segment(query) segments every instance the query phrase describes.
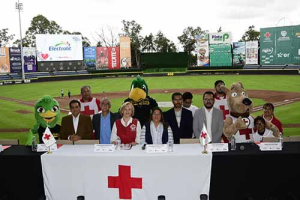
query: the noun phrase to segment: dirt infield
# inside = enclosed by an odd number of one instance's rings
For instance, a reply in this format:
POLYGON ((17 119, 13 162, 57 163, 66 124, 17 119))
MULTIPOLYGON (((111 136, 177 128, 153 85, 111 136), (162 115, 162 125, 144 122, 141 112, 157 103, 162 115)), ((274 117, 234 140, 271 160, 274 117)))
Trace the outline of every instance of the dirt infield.
MULTIPOLYGON (((281 106, 292 103, 300 101, 300 93, 294 92, 268 91, 270 90, 247 90, 249 97, 254 98, 262 99, 267 102, 273 103, 275 107, 281 106)), ((189 91, 194 94, 202 94, 207 91, 212 89, 157 89, 155 90, 150 90, 149 94, 162 93, 166 94, 171 94, 175 92, 184 92, 189 91)), ((129 91, 124 91, 122 92, 109 92, 93 94, 93 96, 99 99, 106 97, 110 98, 110 99, 123 97, 124 99, 128 97, 129 91)), ((60 105, 62 112, 66 113, 70 112, 64 108, 68 107, 68 103, 73 99, 78 99, 82 97, 79 95, 75 95, 70 98, 66 97, 65 98, 55 97, 60 105)), ((15 102, 32 107, 33 107, 36 101, 23 101, 15 99, 3 97, 0 96, 0 99, 15 102)), ((21 132, 28 131, 28 129, 23 128, 21 129, 0 129, 0 133, 3 132, 21 132)), ((300 124, 283 124, 284 128, 296 127, 300 127, 300 124)), ((253 110, 256 111, 262 110, 262 105, 258 106, 255 106, 253 110)), ((18 110, 17 112, 23 114, 31 112, 27 111, 18 110)))

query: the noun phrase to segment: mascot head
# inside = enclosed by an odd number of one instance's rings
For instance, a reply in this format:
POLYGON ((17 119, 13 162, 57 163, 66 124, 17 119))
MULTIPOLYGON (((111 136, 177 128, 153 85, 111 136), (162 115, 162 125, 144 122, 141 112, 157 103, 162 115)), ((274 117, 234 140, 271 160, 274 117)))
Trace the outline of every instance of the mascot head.
POLYGON ((51 128, 53 128, 57 123, 60 117, 60 108, 58 102, 50 96, 44 96, 37 101, 34 108, 35 110, 35 117, 38 124, 39 124, 46 129, 47 125, 51 128))
POLYGON ((226 88, 223 84, 221 87, 222 89, 226 94, 227 98, 227 102, 230 110, 230 114, 235 117, 240 117, 238 116, 244 117, 248 117, 253 108, 253 106, 252 102, 248 96, 247 92, 244 88, 242 83, 238 82, 237 83, 233 83, 230 87, 230 89, 226 88))
POLYGON ((130 90, 129 97, 130 98, 137 102, 142 100, 146 98, 147 95, 148 97, 148 87, 144 79, 143 79, 138 75, 136 79, 133 80, 131 86, 130 90))

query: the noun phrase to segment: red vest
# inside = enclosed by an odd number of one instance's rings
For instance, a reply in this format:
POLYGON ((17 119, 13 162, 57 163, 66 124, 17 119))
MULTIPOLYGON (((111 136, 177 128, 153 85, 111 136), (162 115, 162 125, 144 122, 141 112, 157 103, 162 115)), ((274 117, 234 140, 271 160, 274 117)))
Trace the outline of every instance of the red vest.
POLYGON ((115 122, 116 123, 117 131, 117 136, 121 139, 121 143, 123 144, 127 144, 130 143, 135 142, 136 137, 137 125, 137 119, 132 118, 132 123, 131 123, 126 127, 123 126, 120 119, 115 122))

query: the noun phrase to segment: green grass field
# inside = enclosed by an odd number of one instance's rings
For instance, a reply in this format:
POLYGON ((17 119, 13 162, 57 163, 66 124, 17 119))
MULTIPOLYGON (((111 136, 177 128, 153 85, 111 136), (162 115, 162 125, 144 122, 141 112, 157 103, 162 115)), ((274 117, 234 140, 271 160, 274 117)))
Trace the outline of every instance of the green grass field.
MULTIPOLYGON (((176 76, 154 77, 144 77, 150 89, 149 94, 158 101, 171 101, 171 94, 167 93, 151 93, 151 89, 199 89, 209 89, 213 90, 214 82, 219 79, 224 80, 227 86, 234 82, 241 81, 246 89, 265 90, 296 92, 300 92, 300 76, 259 75, 222 75, 218 76, 212 75, 207 76, 176 76)), ((121 91, 129 91, 130 85, 134 77, 129 78, 104 78, 84 80, 47 82, 39 83, 23 84, 4 86, 0 86, 0 97, 5 97, 27 101, 35 101, 45 95, 50 95, 56 97, 60 96, 60 90, 63 88, 66 94, 69 89, 73 95, 79 95, 81 86, 88 85, 92 87, 92 93, 114 92, 121 91)), ((35 122, 34 113, 24 114, 20 114, 14 111, 20 110, 33 111, 32 107, 9 101, 0 99, 0 129, 4 129, 31 128, 35 122)), ((278 107, 275 111, 277 117, 281 120, 283 124, 300 124, 300 102, 278 107)), ((25 142, 27 133, 0 133, 0 138, 19 138, 22 145, 25 142)), ((116 112, 125 98, 119 98, 111 99, 112 103, 112 111, 116 112)), ((283 131, 285 135, 300 135, 300 128, 287 128, 283 131)), ((202 95, 195 95, 193 101, 195 106, 202 107, 202 95)), ((254 99, 254 106, 262 105, 265 103, 262 99, 254 99)), ((261 114, 261 112, 252 113, 256 116, 261 114)), ((164 110, 169 109, 164 107, 164 110)))

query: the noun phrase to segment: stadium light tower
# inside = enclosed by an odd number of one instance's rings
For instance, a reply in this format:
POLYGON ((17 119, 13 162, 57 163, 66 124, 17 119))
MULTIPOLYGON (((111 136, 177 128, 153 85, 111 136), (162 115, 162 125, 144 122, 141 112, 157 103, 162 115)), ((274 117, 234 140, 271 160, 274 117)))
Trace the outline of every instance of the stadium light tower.
POLYGON ((19 22, 20 36, 20 40, 21 56, 21 63, 22 75, 22 79, 25 83, 24 65, 23 58, 23 47, 22 36, 21 21, 21 16, 20 12, 23 11, 23 3, 20 3, 19 0, 17 0, 19 1, 15 3, 15 7, 18 11, 19 17, 19 22))

